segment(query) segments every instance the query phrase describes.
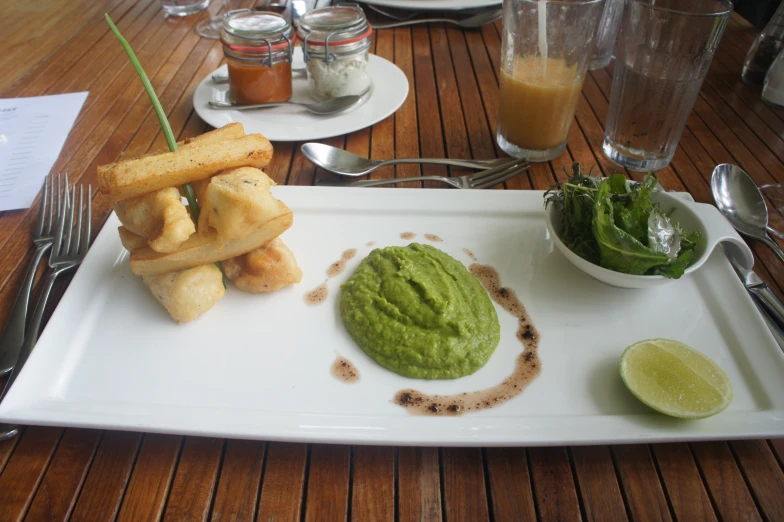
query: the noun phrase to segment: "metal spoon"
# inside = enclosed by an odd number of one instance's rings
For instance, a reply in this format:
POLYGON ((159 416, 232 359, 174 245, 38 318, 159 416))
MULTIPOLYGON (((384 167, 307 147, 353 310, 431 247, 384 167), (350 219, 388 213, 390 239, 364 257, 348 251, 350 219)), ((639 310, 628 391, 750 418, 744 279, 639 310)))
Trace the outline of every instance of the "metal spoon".
POLYGON ((748 174, 739 167, 731 164, 721 164, 714 169, 711 179, 711 187, 715 203, 722 213, 737 231, 744 235, 762 242, 774 251, 781 261, 784 262, 784 252, 778 244, 770 238, 767 232, 768 222, 768 212, 766 203, 758 187, 748 174))
POLYGON ((484 11, 464 19, 440 18, 428 18, 408 20, 384 24, 377 24, 373 26, 376 29, 386 29, 417 24, 432 23, 446 23, 453 24, 459 27, 469 29, 478 28, 502 18, 502 9, 492 9, 484 11))
POLYGON ((208 102, 210 108, 218 110, 244 110, 259 109, 290 105, 302 106, 309 111, 319 115, 329 115, 339 113, 348 110, 357 104, 363 97, 354 94, 349 96, 344 96, 321 102, 313 103, 306 103, 289 101, 277 103, 257 104, 239 104, 229 101, 218 101, 212 100, 208 102))
POLYGON ((510 157, 493 160, 474 160, 444 159, 400 158, 385 160, 370 160, 344 150, 324 144, 311 142, 302 145, 301 150, 304 156, 317 166, 334 173, 346 176, 363 176, 383 166, 402 163, 411 164, 419 164, 426 163, 458 166, 480 170, 495 167, 510 161, 510 157))

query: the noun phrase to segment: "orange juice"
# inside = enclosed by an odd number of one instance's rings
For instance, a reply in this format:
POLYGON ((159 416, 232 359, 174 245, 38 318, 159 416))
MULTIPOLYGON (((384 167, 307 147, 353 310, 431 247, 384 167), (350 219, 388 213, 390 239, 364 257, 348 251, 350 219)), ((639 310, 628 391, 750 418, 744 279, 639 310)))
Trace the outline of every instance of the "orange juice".
POLYGON ((570 66, 561 58, 547 58, 546 63, 540 56, 516 57, 513 67, 512 76, 502 69, 500 79, 500 104, 499 123, 500 133, 506 140, 523 149, 538 151, 555 148, 566 141, 581 90, 583 77, 578 77, 576 64, 570 66))

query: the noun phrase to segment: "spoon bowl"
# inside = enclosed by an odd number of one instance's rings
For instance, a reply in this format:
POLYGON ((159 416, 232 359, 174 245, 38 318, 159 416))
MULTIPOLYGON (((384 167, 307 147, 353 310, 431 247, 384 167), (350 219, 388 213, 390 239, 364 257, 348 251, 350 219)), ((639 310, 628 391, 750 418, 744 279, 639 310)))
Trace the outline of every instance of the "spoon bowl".
POLYGON ((784 263, 784 252, 778 244, 772 240, 768 234, 768 211, 763 195, 754 181, 745 171, 736 165, 728 164, 721 164, 714 169, 711 179, 711 187, 714 200, 718 208, 737 231, 746 236, 760 241, 767 245, 784 263))
POLYGON ((310 161, 316 165, 328 171, 348 176, 361 176, 366 174, 373 170, 376 162, 362 157, 342 149, 319 143, 307 143, 302 145, 301 150, 304 156, 310 161))
POLYGON ((319 115, 329 115, 341 113, 356 106, 363 98, 357 95, 350 95, 335 98, 321 102, 310 103, 296 102, 290 101, 277 103, 255 104, 240 104, 235 102, 229 101, 210 100, 208 104, 210 108, 218 110, 247 110, 262 109, 289 105, 300 106, 313 113, 319 115))

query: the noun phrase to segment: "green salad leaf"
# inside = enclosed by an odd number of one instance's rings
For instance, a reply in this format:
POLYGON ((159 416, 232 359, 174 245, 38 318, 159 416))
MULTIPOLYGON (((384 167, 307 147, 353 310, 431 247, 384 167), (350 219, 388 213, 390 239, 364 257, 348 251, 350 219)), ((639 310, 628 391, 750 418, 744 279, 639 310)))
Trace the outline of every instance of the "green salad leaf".
POLYGON ((648 247, 631 234, 616 225, 614 215, 614 207, 609 183, 603 183, 599 188, 593 215, 592 230, 599 247, 600 257, 600 266, 620 272, 637 275, 642 275, 655 266, 668 263, 669 259, 666 254, 657 252, 648 247))
POLYGON ((652 200, 658 182, 652 174, 648 174, 642 183, 627 184, 626 178, 618 173, 605 179, 583 175, 577 163, 572 166, 572 174, 566 182, 560 183, 545 194, 546 205, 555 204, 561 209, 562 221, 561 240, 575 253, 586 260, 612 270, 635 275, 660 275, 676 279, 682 276, 695 257, 695 250, 701 239, 700 231, 686 232, 652 200))

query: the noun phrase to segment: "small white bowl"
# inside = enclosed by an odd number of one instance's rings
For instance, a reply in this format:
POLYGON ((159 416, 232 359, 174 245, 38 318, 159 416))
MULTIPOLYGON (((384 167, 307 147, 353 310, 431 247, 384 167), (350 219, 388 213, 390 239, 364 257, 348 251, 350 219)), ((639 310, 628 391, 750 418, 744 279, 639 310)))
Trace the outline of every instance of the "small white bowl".
MULTIPOLYGON (((663 191, 653 193, 653 199, 667 215, 679 222, 686 231, 702 230, 703 236, 696 250, 697 258, 686 270, 683 277, 697 270, 702 266, 719 243, 723 244, 741 265, 748 269, 752 268, 754 261, 752 253, 748 246, 718 210, 712 205, 693 202, 663 191)), ((624 288, 645 288, 665 284, 676 280, 659 275, 631 275, 607 269, 583 259, 568 248, 561 240, 559 236, 562 226, 560 209, 554 203, 547 206, 545 221, 548 230, 554 244, 572 264, 594 278, 609 285, 624 288)))

